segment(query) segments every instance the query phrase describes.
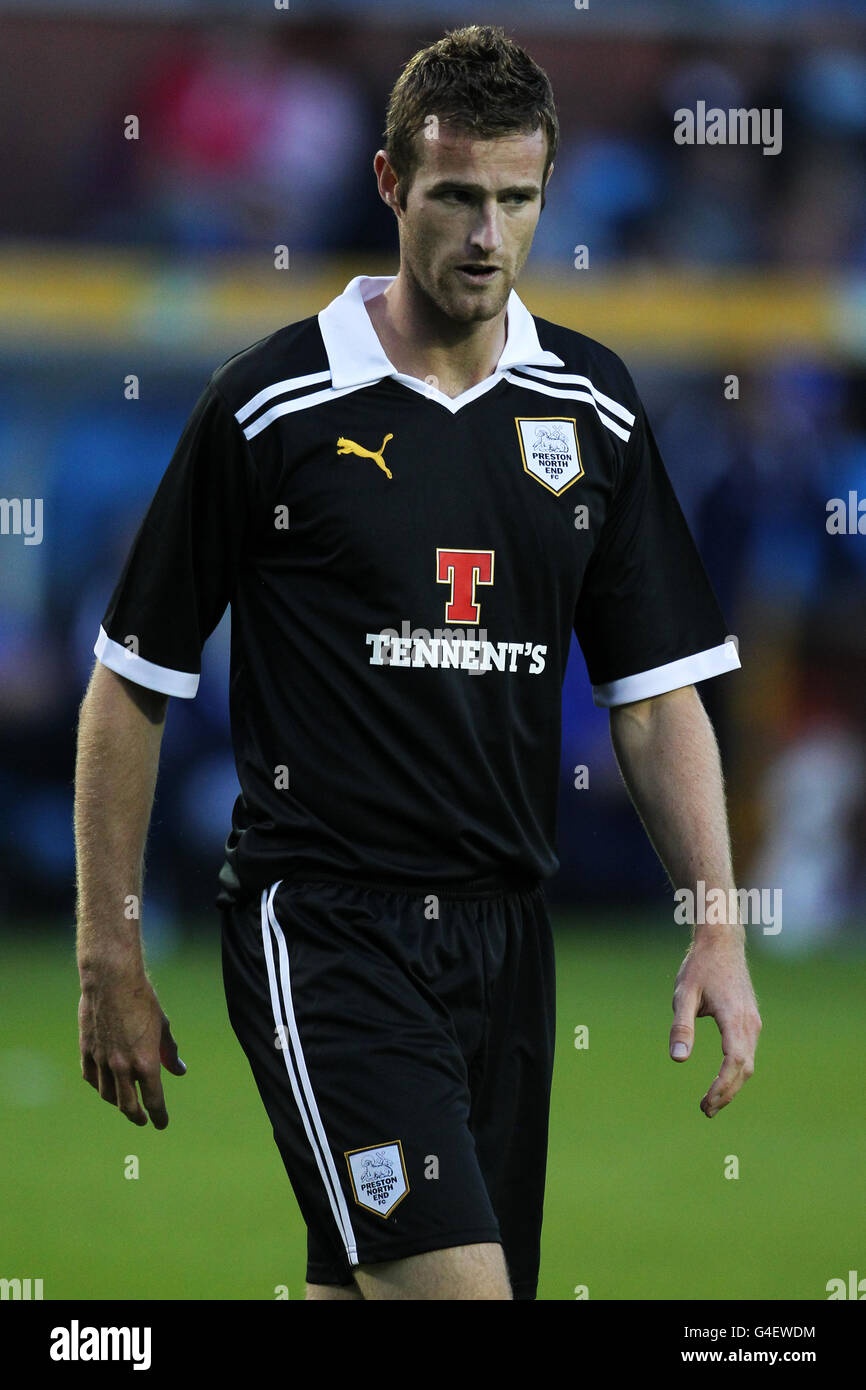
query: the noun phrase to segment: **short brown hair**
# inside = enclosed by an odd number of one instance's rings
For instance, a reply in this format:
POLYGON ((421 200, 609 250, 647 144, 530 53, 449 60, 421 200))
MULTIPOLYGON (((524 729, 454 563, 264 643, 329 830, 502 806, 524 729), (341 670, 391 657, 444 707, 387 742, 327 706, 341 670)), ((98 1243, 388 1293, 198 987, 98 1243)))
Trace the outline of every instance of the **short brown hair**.
POLYGON ((557 153, 559 129, 550 80, 523 48, 506 36, 501 27, 475 25, 452 31, 411 58, 397 80, 389 101, 384 138, 386 155, 398 179, 398 198, 403 207, 418 163, 416 138, 430 116, 482 139, 544 129, 548 144, 545 176, 557 153))

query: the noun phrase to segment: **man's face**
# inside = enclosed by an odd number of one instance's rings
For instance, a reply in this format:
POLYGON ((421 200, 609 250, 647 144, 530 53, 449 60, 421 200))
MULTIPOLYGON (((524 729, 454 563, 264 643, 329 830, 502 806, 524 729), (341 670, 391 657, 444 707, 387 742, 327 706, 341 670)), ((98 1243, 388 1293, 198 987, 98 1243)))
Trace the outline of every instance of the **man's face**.
POLYGON ((485 321, 496 317, 504 307, 513 285, 528 256, 541 208, 547 141, 544 130, 481 140, 442 124, 431 139, 423 132, 417 138, 420 158, 403 208, 398 210, 401 265, 442 313, 460 323, 485 321))

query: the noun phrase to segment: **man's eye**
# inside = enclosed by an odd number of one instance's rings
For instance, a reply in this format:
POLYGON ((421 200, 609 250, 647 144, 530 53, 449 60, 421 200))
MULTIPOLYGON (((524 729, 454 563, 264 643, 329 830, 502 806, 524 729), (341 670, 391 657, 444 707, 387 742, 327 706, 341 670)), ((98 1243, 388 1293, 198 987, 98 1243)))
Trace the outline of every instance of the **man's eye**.
MULTIPOLYGON (((461 204, 467 204, 473 201, 474 196, 470 191, 462 189, 445 189, 439 191, 435 196, 442 201, 449 201, 461 204)), ((502 203, 515 206, 523 206, 531 201, 531 196, 524 193, 515 193, 502 196, 502 203)))

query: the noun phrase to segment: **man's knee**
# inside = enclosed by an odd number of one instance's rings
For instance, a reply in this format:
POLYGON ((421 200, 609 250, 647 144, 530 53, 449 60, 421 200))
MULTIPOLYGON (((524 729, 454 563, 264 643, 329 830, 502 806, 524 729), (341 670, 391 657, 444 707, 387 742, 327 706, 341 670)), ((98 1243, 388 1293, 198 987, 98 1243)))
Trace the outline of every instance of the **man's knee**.
POLYGON ((411 1256, 402 1259, 359 1267, 355 1272, 356 1282, 365 1300, 404 1299, 427 1300, 512 1300, 512 1293, 502 1246, 496 1242, 452 1247, 411 1256))

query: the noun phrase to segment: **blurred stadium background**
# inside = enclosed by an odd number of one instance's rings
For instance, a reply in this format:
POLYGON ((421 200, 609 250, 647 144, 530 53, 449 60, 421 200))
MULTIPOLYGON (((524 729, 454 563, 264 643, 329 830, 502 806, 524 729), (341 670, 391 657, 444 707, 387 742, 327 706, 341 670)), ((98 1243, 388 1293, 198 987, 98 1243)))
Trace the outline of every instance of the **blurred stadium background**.
POLYGON ((563 145, 520 294, 532 310, 603 340, 630 366, 742 656, 744 672, 701 687, 724 751, 739 882, 783 890, 782 933, 749 929, 750 959, 765 1022, 755 1078, 709 1128, 696 1106, 718 1065, 718 1033, 705 1021, 686 1069, 667 1061, 670 992, 688 932, 673 925, 670 892, 624 791, 576 649, 564 689, 559 876, 549 887, 559 926, 559 1041, 540 1298, 567 1299, 584 1283, 592 1298, 824 1298, 827 1279, 865 1268, 862 1079, 866 902, 866 537, 827 533, 828 499, 866 496, 866 18, 857 0, 568 4, 343 3, 188 0, 78 4, 4 1, 0 97, 0 494, 45 500, 42 544, 0 535, 0 1093, 4 1114, 0 1277, 43 1277, 46 1298, 270 1298, 279 1283, 302 1296, 303 1234, 261 1106, 224 1014, 212 898, 236 787, 227 713, 228 619, 208 643, 198 699, 170 703, 149 851, 144 930, 154 979, 190 1070, 184 1081, 166 1078, 172 1124, 165 1135, 131 1129, 81 1085, 76 1048, 71 795, 76 720, 100 619, 133 533, 201 387, 216 364, 282 324, 318 311, 354 274, 396 270, 396 236, 370 172, 389 89, 407 56, 451 25, 502 22, 549 71, 559 103, 563 145), (782 108, 783 150, 773 157, 752 146, 677 146, 672 113, 702 99, 710 106, 782 108), (141 1156, 140 1180, 123 1179, 126 1154, 141 1156), (274 270, 274 245, 289 247, 290 269, 274 270), (589 1050, 572 1046, 578 1024, 590 1028, 589 1050), (740 1179, 722 1177, 728 1154, 740 1159, 740 1179), (589 767, 589 790, 574 788, 575 766, 589 767), (140 399, 124 398, 129 375, 140 378, 140 399), (139 139, 123 138, 128 116, 139 118, 139 139), (575 269, 575 247, 588 247, 589 267, 575 269))

